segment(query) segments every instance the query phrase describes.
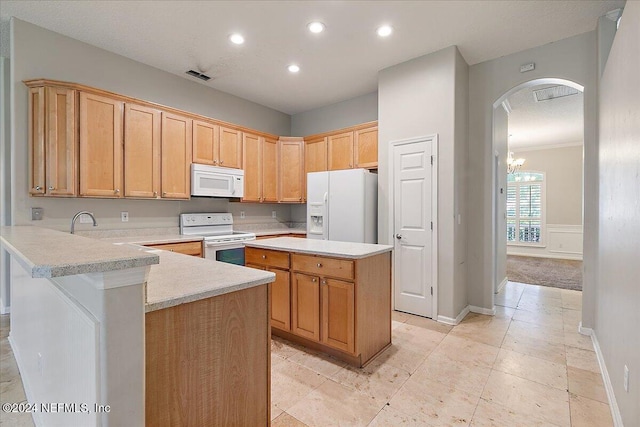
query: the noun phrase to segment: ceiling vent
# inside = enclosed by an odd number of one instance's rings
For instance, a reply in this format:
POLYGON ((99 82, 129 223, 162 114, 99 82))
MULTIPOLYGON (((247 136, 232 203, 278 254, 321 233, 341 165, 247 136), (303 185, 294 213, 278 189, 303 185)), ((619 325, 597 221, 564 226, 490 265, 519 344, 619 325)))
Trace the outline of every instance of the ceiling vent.
POLYGON ((207 81, 211 79, 211 77, 204 74, 196 71, 194 70, 189 70, 185 73, 200 79, 204 81, 207 81))
POLYGON ((580 91, 571 87, 562 85, 560 86, 555 86, 537 90, 533 91, 535 101, 538 102, 550 100, 578 94, 580 91))

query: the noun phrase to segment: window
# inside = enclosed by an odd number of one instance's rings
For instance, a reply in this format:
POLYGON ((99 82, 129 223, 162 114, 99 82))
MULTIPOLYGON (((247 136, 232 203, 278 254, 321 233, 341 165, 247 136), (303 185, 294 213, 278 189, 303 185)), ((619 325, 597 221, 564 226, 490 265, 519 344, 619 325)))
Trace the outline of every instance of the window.
POLYGON ((508 174, 507 197, 507 244, 526 244, 539 245, 543 244, 544 206, 544 173, 538 172, 525 171, 508 174))

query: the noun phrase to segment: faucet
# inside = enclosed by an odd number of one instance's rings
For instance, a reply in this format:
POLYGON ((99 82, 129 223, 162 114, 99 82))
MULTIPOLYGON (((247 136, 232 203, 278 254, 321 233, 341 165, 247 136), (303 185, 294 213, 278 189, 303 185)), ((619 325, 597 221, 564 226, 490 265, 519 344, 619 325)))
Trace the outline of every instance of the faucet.
POLYGON ((71 226, 70 233, 74 235, 74 229, 76 220, 82 215, 85 214, 91 217, 93 221, 93 225, 94 227, 98 225, 93 213, 86 211, 78 211, 73 217, 71 221, 71 226))

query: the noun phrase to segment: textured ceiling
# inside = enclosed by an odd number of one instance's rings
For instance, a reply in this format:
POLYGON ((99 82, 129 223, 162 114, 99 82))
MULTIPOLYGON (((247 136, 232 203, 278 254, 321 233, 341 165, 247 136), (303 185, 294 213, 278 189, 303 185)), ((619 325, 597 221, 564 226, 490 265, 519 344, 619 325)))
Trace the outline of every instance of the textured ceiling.
POLYGON ((375 91, 378 70, 456 44, 467 62, 471 65, 595 29, 598 17, 625 4, 623 0, 601 1, 358 1, 13 1, 2 0, 0 11, 4 28, 2 45, 6 45, 6 28, 8 17, 12 16, 186 78, 185 71, 191 68, 199 69, 214 77, 206 85, 291 114, 308 110, 375 91), (326 23, 325 33, 309 34, 305 24, 316 19, 326 23), (375 33, 376 27, 384 23, 392 25, 395 33, 387 39, 381 39, 375 33), (241 46, 230 45, 226 37, 235 31, 243 33, 247 42, 241 46), (302 70, 296 76, 287 72, 286 67, 293 62, 299 64, 302 70))
POLYGON ((509 143, 509 151, 515 151, 524 148, 577 144, 583 144, 583 94, 579 93, 575 95, 539 102, 535 101, 533 91, 552 85, 545 85, 522 89, 507 98, 512 109, 508 119, 509 143))

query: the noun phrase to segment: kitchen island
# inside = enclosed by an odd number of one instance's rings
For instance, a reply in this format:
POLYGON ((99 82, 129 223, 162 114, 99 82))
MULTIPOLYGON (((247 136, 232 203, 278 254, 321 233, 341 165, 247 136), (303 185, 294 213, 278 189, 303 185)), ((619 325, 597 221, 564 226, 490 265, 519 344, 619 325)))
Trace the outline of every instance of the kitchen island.
POLYGON ((269 303, 268 283, 273 281, 275 274, 163 251, 125 244, 118 245, 43 228, 25 227, 2 227, 2 245, 11 254, 11 280, 12 302, 10 339, 30 403, 56 402, 87 405, 88 410, 33 414, 39 425, 268 425, 270 412, 269 303))
POLYGON ((276 279, 271 288, 271 317, 272 333, 316 350, 322 351, 358 367, 364 366, 391 344, 391 246, 283 237, 245 243, 246 266, 275 272, 276 279))

